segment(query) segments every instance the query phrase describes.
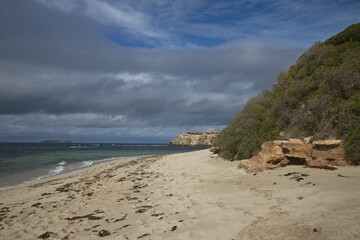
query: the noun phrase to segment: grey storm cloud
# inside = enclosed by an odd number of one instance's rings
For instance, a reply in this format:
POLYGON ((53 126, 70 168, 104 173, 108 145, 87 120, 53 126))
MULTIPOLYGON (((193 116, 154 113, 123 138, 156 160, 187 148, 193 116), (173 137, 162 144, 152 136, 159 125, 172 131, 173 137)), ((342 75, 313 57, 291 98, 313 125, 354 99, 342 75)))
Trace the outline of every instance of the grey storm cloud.
POLYGON ((106 136, 111 135, 117 140, 127 139, 132 142, 138 135, 143 139, 155 138, 162 141, 183 130, 200 130, 214 128, 221 128, 227 124, 248 99, 274 83, 279 72, 291 65, 303 50, 259 41, 239 41, 213 48, 145 48, 120 46, 106 37, 107 26, 79 14, 79 16, 47 7, 36 1, 16 1, 1 1, 0 7, 0 134, 4 136, 21 136, 26 140, 36 133, 39 138, 49 136, 79 137, 77 139, 92 139, 107 140, 106 136))

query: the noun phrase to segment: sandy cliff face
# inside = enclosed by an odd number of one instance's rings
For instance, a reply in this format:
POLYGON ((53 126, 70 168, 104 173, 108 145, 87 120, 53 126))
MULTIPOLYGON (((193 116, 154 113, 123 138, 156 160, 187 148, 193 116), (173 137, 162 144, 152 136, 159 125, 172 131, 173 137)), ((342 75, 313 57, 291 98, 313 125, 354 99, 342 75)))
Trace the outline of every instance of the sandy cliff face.
POLYGON ((172 146, 211 146, 213 138, 215 137, 218 132, 219 131, 209 131, 205 132, 184 132, 177 136, 177 137, 170 141, 169 145, 172 146))
POLYGON ((305 165, 309 167, 317 167, 321 168, 329 165, 336 166, 343 166, 347 165, 343 143, 341 140, 327 140, 315 141, 311 143, 305 140, 295 139, 291 139, 288 141, 274 141, 266 142, 262 145, 259 153, 250 159, 240 161, 239 168, 243 168, 248 172, 254 172, 290 165, 305 165))

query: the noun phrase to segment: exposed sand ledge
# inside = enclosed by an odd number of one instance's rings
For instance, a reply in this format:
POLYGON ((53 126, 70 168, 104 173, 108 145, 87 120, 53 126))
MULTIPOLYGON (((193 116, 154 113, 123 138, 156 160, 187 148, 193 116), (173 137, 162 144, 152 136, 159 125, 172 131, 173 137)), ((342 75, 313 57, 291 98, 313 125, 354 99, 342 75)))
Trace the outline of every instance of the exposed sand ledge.
POLYGON ((101 234, 106 239, 273 239, 360 239, 360 167, 340 167, 334 171, 305 168, 301 166, 290 166, 253 175, 236 169, 238 162, 228 162, 215 159, 207 149, 196 152, 177 154, 160 157, 146 157, 124 163, 120 161, 108 162, 86 169, 61 175, 0 191, 0 239, 36 239, 40 236, 44 239, 99 239, 101 234))

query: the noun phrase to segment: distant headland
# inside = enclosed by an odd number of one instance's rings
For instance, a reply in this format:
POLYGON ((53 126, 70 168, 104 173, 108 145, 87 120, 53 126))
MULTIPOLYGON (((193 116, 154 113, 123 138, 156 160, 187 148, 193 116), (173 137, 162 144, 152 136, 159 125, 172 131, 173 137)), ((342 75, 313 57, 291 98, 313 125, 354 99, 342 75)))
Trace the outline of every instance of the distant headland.
POLYGON ((72 144, 72 141, 68 140, 42 140, 44 141, 40 141, 40 143, 49 144, 72 144))
POLYGON ((169 145, 172 146, 210 146, 212 145, 212 141, 216 135, 219 131, 209 131, 205 132, 184 132, 177 136, 177 137, 170 141, 169 145))

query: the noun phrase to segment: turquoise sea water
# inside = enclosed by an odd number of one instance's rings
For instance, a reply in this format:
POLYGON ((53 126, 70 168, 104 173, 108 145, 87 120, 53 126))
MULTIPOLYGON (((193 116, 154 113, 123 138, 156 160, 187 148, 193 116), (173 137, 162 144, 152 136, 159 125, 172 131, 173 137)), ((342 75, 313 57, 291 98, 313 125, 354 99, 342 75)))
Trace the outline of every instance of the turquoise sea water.
POLYGON ((11 186, 28 181, 55 175, 87 167, 101 162, 108 161, 120 158, 119 161, 123 158, 136 156, 167 154, 192 151, 202 149, 198 147, 172 147, 162 144, 134 144, 84 143, 62 144, 26 143, 0 143, 0 188, 11 186))

